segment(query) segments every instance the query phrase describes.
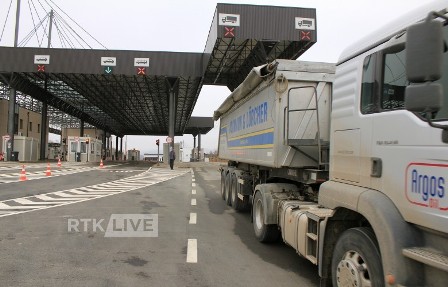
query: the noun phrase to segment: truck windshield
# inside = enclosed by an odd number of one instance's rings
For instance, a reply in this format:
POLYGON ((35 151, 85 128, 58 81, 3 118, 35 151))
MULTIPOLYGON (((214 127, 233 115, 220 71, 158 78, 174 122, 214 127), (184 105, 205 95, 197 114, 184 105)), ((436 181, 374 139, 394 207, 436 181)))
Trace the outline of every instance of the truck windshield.
MULTIPOLYGON (((404 109, 404 99, 405 89, 409 82, 406 77, 406 54, 405 49, 396 53, 389 53, 384 55, 383 76, 381 99, 381 111, 404 109)), ((442 78, 437 81, 438 83, 442 84, 444 93, 444 103, 442 109, 437 114, 433 115, 433 120, 443 121, 448 120, 448 53, 446 50, 443 60, 443 65, 442 78)), ((444 35, 445 43, 448 43, 448 27, 445 23, 444 30, 444 35)), ((423 115, 422 119, 426 118, 423 115)))

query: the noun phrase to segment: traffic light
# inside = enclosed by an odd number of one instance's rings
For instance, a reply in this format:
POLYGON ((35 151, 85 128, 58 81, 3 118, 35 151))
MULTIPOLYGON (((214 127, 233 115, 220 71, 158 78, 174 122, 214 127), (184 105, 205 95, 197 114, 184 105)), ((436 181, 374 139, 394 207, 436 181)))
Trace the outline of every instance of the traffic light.
POLYGON ((156 145, 159 146, 159 139, 156 140, 156 145))

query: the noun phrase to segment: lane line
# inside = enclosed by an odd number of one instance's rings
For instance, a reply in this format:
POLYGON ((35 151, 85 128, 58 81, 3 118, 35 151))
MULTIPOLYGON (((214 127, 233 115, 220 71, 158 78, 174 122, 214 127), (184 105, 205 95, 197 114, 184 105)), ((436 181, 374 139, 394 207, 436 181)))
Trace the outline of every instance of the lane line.
POLYGON ((197 253, 197 239, 188 239, 187 251, 187 255, 186 262, 189 263, 196 263, 198 262, 197 253))
POLYGON ((189 224, 196 224, 197 222, 197 213, 190 213, 190 219, 189 224))
POLYGON ((192 199, 191 200, 191 204, 192 206, 196 206, 197 203, 195 198, 194 198, 192 199))
POLYGON ((194 183, 192 183, 192 187, 195 187, 197 185, 194 183))
POLYGON ((196 190, 194 188, 192 191, 193 196, 194 195, 196 195, 196 190))

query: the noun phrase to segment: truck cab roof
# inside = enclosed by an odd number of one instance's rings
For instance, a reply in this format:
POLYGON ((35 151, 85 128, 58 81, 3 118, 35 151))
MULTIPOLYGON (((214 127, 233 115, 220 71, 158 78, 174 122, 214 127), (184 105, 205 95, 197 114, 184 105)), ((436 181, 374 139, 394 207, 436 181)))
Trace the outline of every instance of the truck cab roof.
POLYGON ((448 2, 445 0, 438 0, 423 4, 422 6, 385 25, 374 32, 348 46, 342 53, 338 61, 338 65, 355 57, 387 41, 393 36, 403 31, 412 24, 422 20, 429 14, 425 11, 440 11, 448 7, 448 2))

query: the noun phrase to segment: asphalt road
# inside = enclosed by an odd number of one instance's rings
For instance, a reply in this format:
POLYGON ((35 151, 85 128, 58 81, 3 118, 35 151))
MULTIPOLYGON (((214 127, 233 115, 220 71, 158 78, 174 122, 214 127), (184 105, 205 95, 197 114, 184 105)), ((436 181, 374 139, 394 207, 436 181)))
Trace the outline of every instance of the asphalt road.
POLYGON ((225 204, 219 194, 220 176, 215 165, 171 170, 140 165, 125 164, 100 170, 94 169, 76 173, 13 183, 0 183, 0 286, 224 286, 318 286, 317 267, 295 254, 294 250, 280 243, 266 245, 258 242, 253 235, 250 213, 237 213, 225 204), (110 229, 111 218, 124 215, 128 220, 126 237, 112 237, 122 235, 123 225, 110 229), (153 218, 157 215, 151 227, 142 231, 135 218, 153 218), (136 237, 141 235, 153 237, 136 237))

